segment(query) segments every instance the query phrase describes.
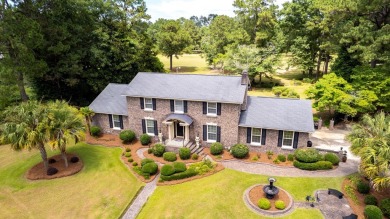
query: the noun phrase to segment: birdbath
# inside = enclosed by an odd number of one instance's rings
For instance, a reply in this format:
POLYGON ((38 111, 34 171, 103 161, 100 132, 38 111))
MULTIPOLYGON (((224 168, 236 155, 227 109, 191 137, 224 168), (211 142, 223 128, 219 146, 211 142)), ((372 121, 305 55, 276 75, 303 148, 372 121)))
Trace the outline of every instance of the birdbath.
POLYGON ((269 199, 273 199, 275 195, 277 195, 279 191, 279 189, 275 186, 272 184, 277 181, 276 180, 276 179, 271 177, 269 178, 268 179, 268 180, 270 184, 263 187, 263 190, 266 195, 267 198, 269 199))

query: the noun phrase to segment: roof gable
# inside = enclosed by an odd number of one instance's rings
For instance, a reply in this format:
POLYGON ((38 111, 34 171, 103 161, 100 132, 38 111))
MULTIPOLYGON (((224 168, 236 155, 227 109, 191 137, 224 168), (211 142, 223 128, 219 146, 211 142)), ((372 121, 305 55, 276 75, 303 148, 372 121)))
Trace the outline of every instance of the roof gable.
POLYGON ((89 106, 95 113, 112 114, 119 115, 123 115, 127 116, 128 115, 126 97, 121 95, 127 88, 129 86, 126 84, 117 84, 111 83, 106 86, 106 87, 95 99, 89 106))

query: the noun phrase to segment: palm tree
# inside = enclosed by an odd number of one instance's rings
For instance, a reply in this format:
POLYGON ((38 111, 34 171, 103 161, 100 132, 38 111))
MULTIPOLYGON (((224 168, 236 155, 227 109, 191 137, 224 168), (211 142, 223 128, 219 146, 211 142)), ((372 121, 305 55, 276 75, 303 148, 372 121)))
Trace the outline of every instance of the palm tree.
POLYGON ((88 107, 84 107, 80 108, 81 115, 82 114, 85 118, 85 119, 87 126, 87 133, 91 134, 90 133, 90 129, 92 118, 94 115, 95 114, 93 110, 88 107))
POLYGON ((361 161, 360 168, 363 174, 370 179, 375 190, 379 191, 385 189, 390 188, 390 117, 386 116, 384 112, 380 112, 373 117, 365 114, 359 124, 354 125, 351 133, 346 138, 351 141, 352 145, 351 148, 353 153, 361 157, 361 161))
POLYGON ((69 105, 64 101, 56 101, 48 104, 48 108, 49 112, 48 116, 49 120, 48 126, 49 128, 50 140, 49 145, 53 148, 58 148, 60 151, 66 167, 68 167, 68 163, 66 153, 66 146, 70 140, 74 140, 76 143, 84 137, 84 130, 83 117, 76 108, 69 105))
POLYGON ((40 103, 36 101, 29 101, 20 104, 20 105, 7 108, 4 112, 4 116, 3 125, 1 126, 0 139, 2 143, 10 144, 13 150, 18 150, 29 149, 27 150, 35 149, 39 149, 46 171, 48 168, 48 163, 46 150, 44 146, 48 141, 49 137, 47 130, 47 109, 40 103))

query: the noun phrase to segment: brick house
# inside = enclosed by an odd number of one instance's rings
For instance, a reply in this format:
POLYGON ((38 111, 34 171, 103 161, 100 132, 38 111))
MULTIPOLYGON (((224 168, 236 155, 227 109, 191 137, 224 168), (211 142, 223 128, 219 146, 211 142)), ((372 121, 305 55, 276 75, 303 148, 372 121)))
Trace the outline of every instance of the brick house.
POLYGON ((96 113, 93 119, 93 124, 99 126, 106 133, 118 133, 123 129, 132 129, 138 136, 145 133, 153 137, 156 142, 160 133, 163 137, 166 146, 179 147, 193 143, 196 137, 200 138, 201 145, 206 147, 215 142, 221 142, 226 148, 238 143, 247 144, 252 150, 261 151, 271 150, 281 152, 285 149, 292 149, 306 146, 309 139, 309 133, 314 132, 314 127, 310 101, 306 100, 247 96, 249 80, 245 72, 240 76, 227 76, 184 74, 138 73, 130 84, 109 84, 89 106, 96 113))

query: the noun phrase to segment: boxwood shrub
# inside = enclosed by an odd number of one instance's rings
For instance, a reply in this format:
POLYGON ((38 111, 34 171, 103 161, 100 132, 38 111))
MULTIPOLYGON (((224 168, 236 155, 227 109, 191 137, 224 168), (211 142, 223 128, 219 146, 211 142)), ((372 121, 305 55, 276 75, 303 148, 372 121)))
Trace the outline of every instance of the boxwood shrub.
POLYGON ((284 208, 286 207, 284 202, 281 200, 277 200, 275 203, 275 208, 276 208, 280 210, 286 209, 284 208))
POLYGON ((218 142, 215 142, 211 144, 210 149, 210 153, 213 155, 218 155, 222 154, 223 150, 223 146, 222 144, 218 142))
POLYGON ((364 210, 364 214, 366 219, 381 219, 383 218, 383 214, 381 210, 381 209, 376 206, 372 205, 367 205, 364 210))
POLYGON ((173 152, 165 152, 163 155, 163 159, 167 161, 172 162, 177 160, 177 157, 175 153, 173 152))
POLYGON ((149 162, 151 163, 145 163, 147 164, 143 165, 141 170, 143 171, 141 172, 147 173, 151 175, 153 175, 157 173, 158 169, 158 165, 154 162, 149 162))
POLYGON ((175 169, 173 165, 169 164, 166 164, 162 166, 161 171, 161 175, 164 176, 169 176, 175 173, 175 169))
POLYGON ((136 136, 134 132, 130 130, 125 130, 120 132, 119 137, 121 139, 123 143, 128 143, 132 142, 135 138, 136 136))
POLYGON ((152 148, 152 152, 155 156, 159 157, 163 156, 163 155, 165 151, 165 146, 161 144, 155 144, 152 148))
POLYGON ((183 171, 187 170, 186 164, 182 162, 173 162, 173 166, 176 173, 181 172, 185 172, 183 171))
POLYGON ((289 161, 294 161, 294 155, 292 154, 288 154, 287 159, 289 161))
POLYGON ((140 137, 140 141, 142 145, 148 145, 150 143, 151 139, 151 137, 147 134, 142 134, 140 137))
POLYGON ((197 173, 194 169, 190 168, 186 170, 186 171, 167 176, 163 175, 160 176, 161 179, 165 181, 177 180, 191 177, 197 175, 197 173))
POLYGON ((261 198, 260 200, 259 198, 258 205, 261 209, 267 210, 271 208, 271 204, 269 200, 266 198, 261 198))
POLYGON ((199 155, 195 153, 191 155, 193 156, 192 157, 191 156, 192 160, 197 160, 199 157, 199 155))
POLYGON ((282 154, 279 154, 277 157, 278 160, 282 162, 285 162, 286 160, 286 156, 282 154))
POLYGON ((367 195, 364 199, 364 203, 367 205, 375 205, 375 207, 378 203, 377 198, 375 196, 371 195, 367 195))
POLYGON ((148 158, 144 158, 146 159, 142 159, 141 162, 141 166, 143 166, 148 163, 153 163, 154 161, 155 160, 148 158))
POLYGON ((183 147, 185 148, 180 148, 179 151, 179 156, 182 160, 186 160, 190 158, 191 156, 191 150, 188 148, 183 147))
POLYGON ((338 165, 340 161, 339 157, 336 154, 332 153, 326 153, 324 157, 324 160, 327 161, 331 162, 334 165, 338 165))
POLYGON ((96 126, 91 126, 90 131, 92 136, 96 136, 94 137, 100 136, 101 132, 101 131, 100 127, 96 126))
POLYGON ((321 155, 319 153, 316 149, 311 148, 309 149, 297 149, 294 154, 296 159, 297 160, 304 163, 314 163, 320 160, 321 159, 321 155))
POLYGON ((390 218, 390 198, 385 198, 387 199, 383 199, 380 203, 379 207, 382 211, 385 216, 389 218, 390 218))
POLYGON ((323 170, 332 169, 332 163, 328 161, 320 161, 313 163, 305 163, 297 161, 294 161, 293 163, 294 167, 304 170, 323 170))
POLYGON ((248 146, 247 146, 243 144, 234 144, 236 145, 232 146, 231 151, 232 155, 236 158, 244 158, 248 155, 249 151, 249 150, 248 146))
POLYGON ((370 188, 369 184, 362 181, 359 181, 356 186, 357 186, 357 189, 359 193, 364 194, 368 194, 370 192, 370 188))

